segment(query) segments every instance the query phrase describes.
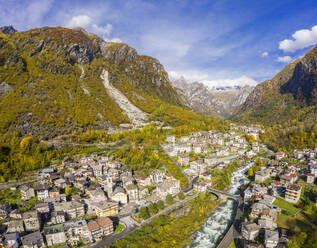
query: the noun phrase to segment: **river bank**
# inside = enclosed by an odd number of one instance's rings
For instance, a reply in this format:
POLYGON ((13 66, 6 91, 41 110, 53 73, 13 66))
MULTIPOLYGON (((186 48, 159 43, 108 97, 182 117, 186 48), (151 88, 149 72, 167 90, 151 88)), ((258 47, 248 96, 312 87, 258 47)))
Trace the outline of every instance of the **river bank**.
MULTIPOLYGON (((195 240, 187 247, 194 248, 203 248, 208 247, 212 248, 217 246, 223 236, 224 236, 231 225, 235 215, 237 203, 233 199, 228 199, 228 200, 216 208, 207 220, 201 227, 195 236, 196 236, 195 240)), ((233 194, 239 194, 239 187, 245 184, 246 177, 245 172, 254 164, 251 162, 245 166, 240 168, 236 171, 231 174, 231 182, 229 188, 228 193, 233 194)))

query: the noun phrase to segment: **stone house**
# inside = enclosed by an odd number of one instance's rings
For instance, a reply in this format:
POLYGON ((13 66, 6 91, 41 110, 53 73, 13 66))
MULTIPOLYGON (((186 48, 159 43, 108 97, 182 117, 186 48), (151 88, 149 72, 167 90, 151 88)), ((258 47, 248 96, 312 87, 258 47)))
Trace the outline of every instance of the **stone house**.
POLYGON ((275 230, 277 228, 277 224, 273 221, 268 219, 262 219, 262 218, 258 220, 258 223, 261 228, 266 229, 275 230))
POLYGON ((166 142, 173 143, 177 142, 176 141, 176 140, 175 136, 166 136, 166 142))
POLYGON ((182 144, 180 145, 175 145, 174 150, 179 153, 189 153, 193 150, 192 149, 191 145, 186 144, 182 144))
POLYGON ((65 202, 55 203, 54 206, 55 211, 62 211, 66 213, 66 219, 72 219, 80 217, 84 215, 85 213, 85 211, 84 204, 78 201, 68 201, 70 202, 65 202))
POLYGON ((49 225, 52 225, 65 223, 66 219, 65 221, 65 212, 61 211, 53 211, 50 216, 50 218, 48 222, 49 225))
POLYGON ((88 228, 94 240, 99 240, 104 236, 105 236, 109 235, 113 233, 113 223, 111 219, 107 217, 101 217, 103 218, 98 218, 94 221, 90 221, 88 224, 88 228))
POLYGON ((39 200, 45 200, 43 199, 48 198, 48 194, 50 186, 47 184, 39 184, 36 188, 36 192, 39 200))
POLYGON ((66 188, 67 186, 66 180, 62 178, 58 178, 58 179, 54 181, 54 185, 59 188, 66 188))
POLYGON ((255 173, 255 181, 261 182, 261 183, 270 178, 270 176, 271 170, 269 169, 266 169, 259 171, 255 173))
POLYGON ((309 174, 306 174, 307 179, 307 183, 312 184, 313 184, 315 179, 315 175, 311 173, 307 173, 309 174))
POLYGON ((98 164, 91 166, 91 167, 93 171, 93 175, 96 177, 102 176, 104 173, 104 168, 102 164, 98 164))
POLYGON ((265 247, 268 248, 274 248, 278 245, 279 239, 279 234, 277 230, 273 230, 265 229, 265 247))
POLYGON ((151 185, 151 178, 146 176, 139 176, 141 177, 137 177, 136 180, 138 185, 144 186, 151 185))
POLYGON ((24 185, 20 187, 21 198, 22 200, 26 200, 30 199, 35 196, 35 194, 34 189, 25 185, 24 185))
POLYGON ((197 143, 196 143, 194 144, 193 145, 193 149, 194 153, 198 154, 202 153, 202 148, 201 144, 197 143))
POLYGON ((88 226, 86 220, 82 219, 83 220, 73 221, 69 221, 65 223, 64 222, 64 227, 67 240, 71 245, 76 245, 79 241, 83 241, 84 243, 91 242, 92 240, 91 232, 89 231, 88 226))
POLYGON ((22 237, 21 236, 21 240, 23 247, 24 248, 44 248, 45 246, 42 234, 41 235, 40 231, 37 231, 26 235, 22 237))
POLYGON ((55 187, 53 188, 48 192, 49 198, 51 197, 55 197, 60 195, 59 189, 55 187))
POLYGON ((262 210, 269 209, 265 204, 261 203, 254 203, 251 207, 252 211, 251 212, 250 217, 255 218, 259 217, 259 215, 264 211, 262 210))
POLYGON ((113 216, 118 214, 118 203, 116 202, 102 201, 104 202, 95 202, 92 204, 95 211, 95 213, 98 217, 102 217, 113 216))
POLYGON ((44 227, 43 230, 46 240, 47 245, 50 246, 56 245, 58 244, 65 243, 66 241, 66 236, 64 230, 64 228, 62 224, 55 224, 57 225, 48 226, 44 227))
POLYGON ((190 161, 189 156, 186 154, 181 154, 178 156, 178 160, 177 160, 180 165, 183 166, 188 166, 190 161))
POLYGON ((7 217, 12 210, 12 208, 10 204, 4 203, 6 204, 1 204, 0 207, 0 219, 4 219, 7 218, 7 217))
POLYGON ((103 201, 107 200, 107 198, 104 192, 101 188, 96 188, 98 189, 88 189, 85 191, 88 196, 90 197, 90 199, 103 201))
POLYGON ((280 182, 285 185, 291 184, 294 183, 294 177, 292 177, 289 175, 288 175, 282 174, 284 175, 280 175, 280 182))
POLYGON ((111 200, 117 202, 118 202, 122 204, 126 204, 128 201, 128 197, 125 191, 122 187, 118 186, 114 189, 114 190, 112 194, 111 195, 111 200))
POLYGON ((255 223, 253 222, 244 222, 246 223, 242 223, 241 232, 242 235, 245 239, 250 240, 254 240, 259 234, 261 227, 255 223))
POLYGON ((138 188, 135 184, 130 184, 128 185, 127 185, 125 189, 126 189, 129 199, 129 201, 135 201, 139 199, 139 195, 138 188))
POLYGON ((139 199, 141 199, 145 198, 149 195, 149 191, 147 187, 140 185, 139 187, 138 185, 139 199))
POLYGON ((275 159, 280 160, 285 157, 285 153, 283 152, 276 152, 275 155, 275 159))
POLYGON ((42 220, 47 220, 49 216, 50 210, 49 204, 47 203, 39 203, 35 205, 35 208, 42 220))
POLYGON ((23 233, 25 231, 24 228, 23 224, 23 220, 12 220, 6 223, 3 224, 7 225, 7 233, 23 233))
POLYGON ((76 180, 74 184, 75 187, 82 191, 84 191, 87 184, 87 181, 83 179, 79 179, 81 180, 76 180))
POLYGON ((195 182, 193 185, 193 190, 197 192, 206 192, 207 190, 207 186, 208 186, 205 182, 201 181, 202 182, 195 182))
POLYGON ((178 180, 174 179, 170 179, 168 180, 164 180, 164 182, 157 185, 157 189, 156 190, 157 196, 162 197, 160 198, 164 198, 169 194, 170 194, 174 195, 180 192, 180 184, 178 180))
POLYGON ((157 169, 154 169, 151 173, 150 175, 151 181, 155 183, 155 184, 162 183, 164 180, 165 176, 164 172, 161 171, 157 169))
POLYGON ((23 219, 26 231, 36 231, 40 229, 40 222, 39 220, 37 211, 28 211, 23 213, 23 219))
POLYGON ((22 219, 23 215, 23 212, 17 209, 13 210, 11 213, 10 211, 9 217, 13 219, 22 219))

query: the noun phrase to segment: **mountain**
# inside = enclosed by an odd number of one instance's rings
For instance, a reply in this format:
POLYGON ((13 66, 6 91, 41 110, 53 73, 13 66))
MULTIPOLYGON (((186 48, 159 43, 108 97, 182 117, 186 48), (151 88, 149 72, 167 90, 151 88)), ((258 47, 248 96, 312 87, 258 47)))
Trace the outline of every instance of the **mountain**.
POLYGON ((11 26, 0 28, 0 127, 1 133, 9 133, 18 132, 19 136, 31 135, 47 138, 81 129, 97 128, 108 128, 124 123, 130 123, 135 126, 142 125, 147 122, 158 107, 162 105, 171 110, 175 106, 179 106, 179 112, 183 109, 183 101, 169 81, 167 73, 157 59, 137 54, 135 49, 123 43, 113 43, 105 41, 96 35, 86 32, 83 28, 72 29, 57 27, 43 27, 22 32, 18 32, 11 26))
POLYGON ((182 77, 172 81, 178 92, 182 97, 183 101, 189 107, 195 111, 204 114, 215 114, 220 115, 226 117, 230 116, 237 111, 244 102, 249 94, 254 88, 249 86, 238 87, 240 86, 228 87, 215 87, 210 89, 202 83, 197 82, 189 83, 182 77))
POLYGON ((302 120, 307 119, 316 118, 317 90, 317 47, 313 47, 304 57, 296 60, 287 66, 273 78, 257 85, 248 97, 234 119, 246 122, 258 122, 266 124, 279 123, 293 119, 302 120))

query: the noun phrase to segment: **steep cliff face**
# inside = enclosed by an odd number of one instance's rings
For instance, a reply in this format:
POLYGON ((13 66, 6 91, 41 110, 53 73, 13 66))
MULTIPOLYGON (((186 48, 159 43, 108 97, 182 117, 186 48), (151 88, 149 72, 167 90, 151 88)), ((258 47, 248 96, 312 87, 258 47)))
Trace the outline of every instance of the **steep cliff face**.
POLYGON ((44 27, 22 32, 17 32, 11 27, 0 28, 0 128, 1 132, 17 131, 22 135, 32 134, 37 136, 52 137, 61 133, 66 133, 79 128, 105 128, 132 121, 107 91, 100 76, 105 69, 108 73, 108 80, 115 89, 125 96, 128 101, 146 115, 152 113, 161 103, 183 106, 181 99, 169 81, 167 74, 159 61, 151 57, 138 55, 135 49, 123 43, 116 43, 106 42, 101 38, 82 29, 70 29, 58 27, 44 27))
POLYGON ((255 89, 251 93, 234 119, 238 120, 253 122, 256 121, 269 124, 269 123, 280 122, 294 118, 301 114, 308 115, 310 111, 315 109, 317 101, 317 46, 308 52, 304 57, 297 60, 288 65, 272 79, 257 85, 255 89))
POLYGON ((173 81, 173 85, 179 90, 179 95, 181 95, 186 105, 197 112, 205 114, 213 114, 220 115, 226 117, 231 115, 236 112, 245 101, 248 96, 253 89, 254 88, 249 86, 239 87, 229 87, 213 88, 211 89, 202 83, 195 82, 193 83, 187 83, 185 79, 182 76, 181 78, 173 81))

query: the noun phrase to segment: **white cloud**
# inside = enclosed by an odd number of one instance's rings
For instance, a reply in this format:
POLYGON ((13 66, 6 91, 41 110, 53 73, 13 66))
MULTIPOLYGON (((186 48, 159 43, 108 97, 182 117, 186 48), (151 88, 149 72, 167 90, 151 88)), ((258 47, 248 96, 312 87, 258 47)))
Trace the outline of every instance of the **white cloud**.
POLYGON ((260 55, 263 57, 266 57, 270 54, 268 52, 264 52, 260 55))
POLYGON ((184 77, 187 81, 191 82, 196 81, 200 81, 208 79, 208 74, 197 71, 192 71, 182 72, 173 71, 169 71, 168 73, 171 80, 177 79, 181 77, 184 77))
POLYGON ((122 43, 123 42, 120 38, 116 38, 108 39, 104 38, 105 41, 118 43, 122 43))
POLYGON ((71 19, 67 24, 67 26, 71 28, 80 27, 87 28, 91 26, 92 19, 89 16, 85 15, 79 15, 71 18, 71 19))
POLYGON ((275 60, 278 62, 286 63, 290 63, 292 60, 293 59, 289 56, 285 56, 283 57, 279 57, 275 60))
POLYGON ((202 81, 204 84, 211 88, 214 87, 235 86, 243 86, 247 85, 251 86, 255 86, 257 83, 255 80, 247 76, 243 75, 243 76, 237 78, 229 79, 228 78, 213 80, 208 80, 202 81))
MULTIPOLYGON (((76 15, 78 16, 74 16, 70 19, 66 25, 71 28, 80 27, 82 27, 93 33, 95 33, 103 37, 108 36, 109 36, 113 28, 112 24, 106 24, 105 26, 101 26, 94 23, 91 17, 87 15, 76 15)), ((120 39, 116 38, 114 39, 118 40, 120 39)))
POLYGON ((284 41, 279 42, 279 49, 283 50, 285 52, 295 52, 296 50, 308 47, 317 43, 317 25, 314 25, 311 30, 307 29, 304 29, 296 31, 292 36, 293 40, 288 39, 282 40, 284 41))
POLYGON ((190 82, 194 82, 196 81, 204 83, 207 86, 211 88, 215 87, 234 86, 243 86, 247 85, 254 86, 258 83, 255 80, 249 77, 244 75, 236 78, 226 78, 214 79, 210 79, 210 77, 207 73, 196 71, 188 71, 180 73, 181 72, 173 71, 169 71, 168 73, 171 80, 179 79, 180 77, 184 77, 186 81, 190 82))
POLYGON ((112 25, 110 24, 105 25, 107 26, 99 26, 95 24, 93 24, 92 27, 92 31, 95 33, 102 35, 110 35, 110 34, 112 30, 112 25))

